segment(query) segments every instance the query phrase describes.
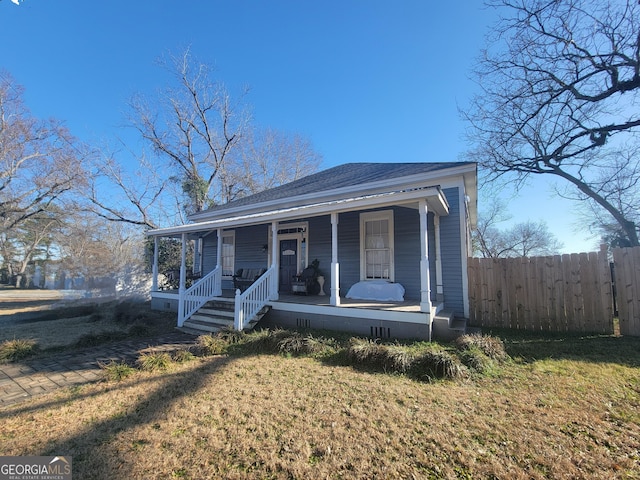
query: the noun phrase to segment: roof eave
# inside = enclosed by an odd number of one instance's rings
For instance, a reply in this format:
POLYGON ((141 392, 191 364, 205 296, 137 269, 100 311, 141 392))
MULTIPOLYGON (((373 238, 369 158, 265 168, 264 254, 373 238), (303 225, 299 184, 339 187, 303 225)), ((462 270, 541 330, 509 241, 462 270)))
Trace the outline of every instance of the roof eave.
POLYGON ((225 208, 218 211, 214 210, 205 211, 190 215, 188 219, 196 222, 214 220, 231 216, 251 214, 285 208, 297 205, 313 204, 323 201, 337 200, 348 195, 354 196, 361 195, 371 192, 379 192, 391 190, 409 189, 437 185, 439 179, 458 175, 462 175, 466 177, 472 173, 474 186, 477 167, 475 163, 470 163, 424 173, 365 183, 352 186, 284 198, 231 208, 225 208))
POLYGON ((262 212, 192 223, 178 226, 151 230, 147 232, 147 236, 161 236, 168 237, 213 230, 219 228, 234 228, 251 225, 269 223, 275 221, 289 220, 302 217, 306 218, 334 213, 412 203, 424 198, 427 202, 430 210, 440 215, 449 215, 449 205, 443 193, 439 187, 429 187, 425 188, 406 191, 381 193, 340 199, 308 205, 278 209, 262 212))

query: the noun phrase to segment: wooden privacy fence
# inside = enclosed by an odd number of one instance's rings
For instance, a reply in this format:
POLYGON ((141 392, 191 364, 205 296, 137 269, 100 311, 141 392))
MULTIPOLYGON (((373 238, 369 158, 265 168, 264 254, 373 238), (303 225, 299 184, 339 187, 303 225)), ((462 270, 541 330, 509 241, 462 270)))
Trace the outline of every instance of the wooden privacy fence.
POLYGON ((495 327, 539 331, 559 331, 613 333, 613 301, 611 269, 606 250, 597 252, 540 257, 502 258, 496 259, 470 258, 468 267, 470 308, 470 324, 483 327, 495 327))
POLYGON ((613 256, 614 264, 613 268, 614 276, 615 305, 617 307, 620 324, 620 333, 624 335, 629 335, 640 336, 640 247, 633 248, 617 248, 613 249, 613 256))

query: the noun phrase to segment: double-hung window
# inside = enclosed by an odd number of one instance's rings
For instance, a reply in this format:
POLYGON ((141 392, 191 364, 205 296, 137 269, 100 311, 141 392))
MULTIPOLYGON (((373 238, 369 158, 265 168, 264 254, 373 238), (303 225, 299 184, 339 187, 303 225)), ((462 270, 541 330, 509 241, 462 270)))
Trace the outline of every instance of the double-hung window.
POLYGON ((235 231, 230 231, 228 232, 223 232, 222 237, 222 273, 223 277, 230 278, 234 275, 235 255, 235 231))
POLYGON ((382 279, 394 281, 393 242, 394 233, 393 220, 393 213, 390 209, 383 211, 362 213, 360 217, 361 261, 361 278, 365 280, 382 279))

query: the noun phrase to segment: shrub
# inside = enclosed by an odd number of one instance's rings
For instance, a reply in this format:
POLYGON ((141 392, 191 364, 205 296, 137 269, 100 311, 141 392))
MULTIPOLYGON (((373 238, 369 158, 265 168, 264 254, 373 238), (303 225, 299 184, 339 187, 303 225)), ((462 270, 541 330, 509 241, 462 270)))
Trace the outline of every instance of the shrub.
POLYGON ((38 350, 38 346, 36 340, 26 339, 16 339, 4 341, 0 345, 0 361, 4 362, 7 361, 15 361, 20 360, 34 354, 38 350))

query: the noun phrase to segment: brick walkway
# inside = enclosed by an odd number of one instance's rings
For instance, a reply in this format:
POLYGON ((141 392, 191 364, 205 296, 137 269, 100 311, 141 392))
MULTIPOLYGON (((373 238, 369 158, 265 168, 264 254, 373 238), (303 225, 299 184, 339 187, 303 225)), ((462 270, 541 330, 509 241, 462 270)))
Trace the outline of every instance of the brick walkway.
POLYGON ((112 361, 133 364, 142 352, 149 349, 156 351, 172 351, 183 346, 193 344, 196 337, 180 332, 175 332, 151 339, 132 340, 79 350, 75 350, 71 353, 62 353, 16 363, 0 364, 0 408, 58 389, 96 381, 102 378, 100 364, 106 364, 112 361))

